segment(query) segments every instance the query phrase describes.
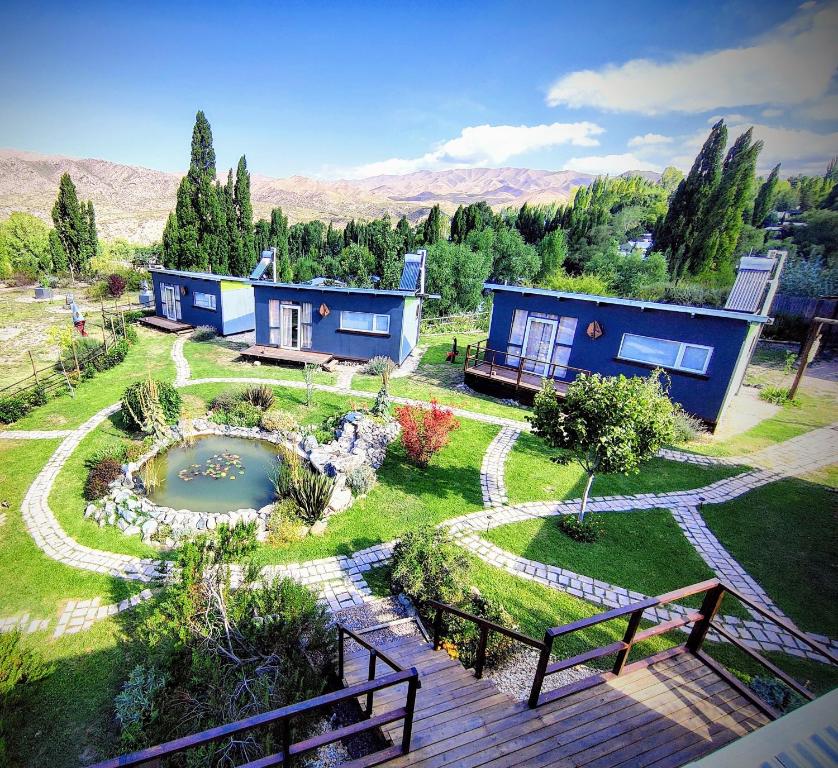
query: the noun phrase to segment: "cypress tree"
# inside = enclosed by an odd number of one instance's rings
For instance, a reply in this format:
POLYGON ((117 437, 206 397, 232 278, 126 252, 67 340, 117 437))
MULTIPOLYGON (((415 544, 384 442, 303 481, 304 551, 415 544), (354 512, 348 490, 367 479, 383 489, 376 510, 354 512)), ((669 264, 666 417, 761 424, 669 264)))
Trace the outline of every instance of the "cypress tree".
POLYGON ((269 241, 271 246, 276 247, 277 271, 277 281, 282 282, 291 282, 294 276, 289 251, 289 237, 288 220, 281 208, 272 208, 271 215, 269 241))
POLYGON ((163 255, 163 266, 168 269, 175 269, 178 265, 177 261, 179 252, 180 234, 178 228, 177 214, 173 211, 169 213, 162 237, 163 255))
POLYGON ((87 215, 79 202, 76 189, 68 172, 61 176, 57 198, 52 210, 52 216, 54 227, 64 255, 64 260, 73 280, 84 266, 84 260, 89 244, 87 229, 87 215))
POLYGON ((245 273, 236 271, 243 260, 243 242, 238 224, 234 198, 235 194, 232 170, 230 169, 228 173, 227 181, 222 191, 227 233, 227 266, 229 273, 235 276, 244 276, 245 273))
POLYGON ((458 244, 462 243, 467 235, 465 215, 462 204, 457 209, 452 219, 451 226, 451 241, 458 244))
POLYGON ((236 172, 234 195, 236 221, 241 242, 241 249, 234 255, 231 251, 230 258, 230 268, 233 275, 244 276, 250 272, 256 256, 253 233, 253 214, 250 189, 250 175, 247 169, 246 159, 243 155, 239 160, 236 172))
POLYGON ((772 170, 766 180, 760 187, 755 200, 751 223, 756 227, 761 227, 773 208, 776 198, 779 181, 779 174, 780 164, 778 163, 772 170))
POLYGON ((415 246, 415 239, 414 232, 404 214, 397 223, 396 230, 400 243, 400 250, 405 253, 413 251, 415 246))
POLYGON ((669 253, 669 271, 676 280, 685 273, 701 248, 696 235, 703 229, 704 219, 708 202, 720 182, 722 167, 722 157, 727 139, 727 129, 723 120, 719 120, 712 128, 687 177, 680 182, 672 197, 668 211, 655 235, 654 250, 669 253))
POLYGON ((270 247, 270 223, 265 219, 259 219, 254 226, 254 247, 258 255, 259 255, 270 247))

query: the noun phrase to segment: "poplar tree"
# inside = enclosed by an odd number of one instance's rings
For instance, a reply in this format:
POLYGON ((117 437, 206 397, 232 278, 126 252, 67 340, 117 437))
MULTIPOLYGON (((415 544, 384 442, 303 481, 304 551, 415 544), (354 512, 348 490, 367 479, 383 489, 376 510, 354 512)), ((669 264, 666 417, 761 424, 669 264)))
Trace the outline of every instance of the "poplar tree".
POLYGON ((244 276, 250 272, 256 256, 253 232, 253 214, 250 189, 250 175, 247 169, 246 159, 243 155, 239 160, 237 168, 234 192, 235 215, 241 246, 235 253, 231 252, 229 261, 231 273, 238 276, 244 276))
POLYGON ((288 230, 288 220, 281 208, 272 208, 269 235, 270 246, 276 247, 277 273, 277 282, 292 282, 294 274, 289 253, 288 230))
POLYGON ((465 215, 462 204, 457 209, 452 219, 451 226, 451 242, 459 244, 464 242, 467 232, 465 215))
POLYGON ((244 274, 235 271, 242 260, 243 242, 237 220, 237 216, 234 198, 234 181, 231 168, 228 172, 226 184, 221 191, 226 222, 227 240, 227 269, 231 275, 244 276, 244 274))
POLYGON ((438 204, 432 207, 424 224, 423 241, 425 245, 433 245, 441 239, 442 235, 442 225, 441 212, 438 204))
POLYGON ((696 234, 702 230, 708 203, 720 181, 722 169, 722 158, 727 139, 727 129, 723 120, 719 120, 712 128, 687 177, 680 182, 672 197, 668 211, 655 236, 654 249, 668 254, 669 266, 673 278, 680 278, 689 268, 700 248, 696 234))
POLYGON ((254 247, 258 256, 270 247, 270 223, 265 219, 259 219, 254 226, 254 247))
POLYGON ((778 163, 772 170, 766 180, 760 187, 755 200, 753 213, 751 222, 753 226, 761 227, 771 212, 775 202, 778 190, 780 164, 778 163))
POLYGON ((415 246, 415 233, 404 214, 397 223, 396 228, 397 235, 401 242, 401 251, 405 253, 413 251, 415 246))

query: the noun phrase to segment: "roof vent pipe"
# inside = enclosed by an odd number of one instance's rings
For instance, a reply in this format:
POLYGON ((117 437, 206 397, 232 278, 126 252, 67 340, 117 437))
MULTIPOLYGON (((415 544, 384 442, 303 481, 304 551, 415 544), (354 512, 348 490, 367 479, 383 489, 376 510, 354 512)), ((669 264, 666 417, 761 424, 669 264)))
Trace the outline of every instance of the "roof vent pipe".
POLYGON ((427 251, 424 249, 417 249, 417 252, 420 257, 419 280, 419 294, 420 296, 425 294, 425 285, 426 263, 427 251))
POLYGON ((277 249, 275 246, 271 248, 272 276, 272 281, 275 283, 277 280, 277 261, 276 257, 277 253, 277 249))

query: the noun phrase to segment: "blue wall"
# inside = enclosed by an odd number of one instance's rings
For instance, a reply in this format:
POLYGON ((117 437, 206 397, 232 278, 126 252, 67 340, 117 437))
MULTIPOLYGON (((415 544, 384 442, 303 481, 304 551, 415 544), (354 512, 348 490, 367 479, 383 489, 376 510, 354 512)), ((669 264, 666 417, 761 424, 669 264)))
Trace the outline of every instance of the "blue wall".
MULTIPOLYGON (((706 374, 699 375, 667 371, 671 379, 670 396, 689 412, 709 422, 717 422, 749 325, 746 320, 685 314, 662 310, 641 309, 630 306, 603 304, 598 306, 594 302, 537 295, 525 295, 515 292, 495 291, 488 347, 505 352, 515 309, 578 318, 568 365, 606 375, 646 376, 654 367, 617 359, 623 333, 630 333, 714 347, 706 374), (596 319, 605 332, 598 340, 592 340, 586 333, 587 325, 596 319)), ((575 377, 571 370, 564 380, 570 381, 575 377)), ((502 365, 506 358, 498 356, 497 362, 502 365)))
POLYGON ((164 317, 161 284, 187 287, 187 294, 180 296, 181 321, 194 326, 209 325, 223 335, 254 329, 252 307, 248 313, 243 311, 241 304, 243 295, 247 304, 253 303, 247 284, 242 283, 243 291, 221 291, 220 281, 205 278, 162 273, 152 271, 152 277, 156 315, 164 317), (216 296, 216 310, 211 310, 194 306, 194 295, 195 291, 216 296), (229 321, 225 323, 222 303, 226 296, 230 297, 234 305, 227 314, 229 321))
POLYGON ((400 355, 402 331, 404 297, 371 292, 361 293, 307 289, 297 289, 292 287, 254 284, 257 345, 269 345, 269 328, 268 301, 274 299, 302 304, 306 302, 312 304, 312 351, 327 353, 346 359, 367 360, 377 355, 385 355, 398 362, 403 359, 400 355), (340 312, 345 310, 390 315, 390 331, 388 336, 382 336, 340 331, 340 312), (321 317, 319 310, 322 303, 331 311, 326 317, 321 317))

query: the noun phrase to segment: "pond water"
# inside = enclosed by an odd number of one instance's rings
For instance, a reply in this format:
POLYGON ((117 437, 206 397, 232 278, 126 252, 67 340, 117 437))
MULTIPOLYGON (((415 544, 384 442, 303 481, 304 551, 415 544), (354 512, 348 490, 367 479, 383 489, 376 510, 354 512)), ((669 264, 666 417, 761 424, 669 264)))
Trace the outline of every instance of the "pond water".
POLYGON ((177 445, 151 459, 148 470, 157 476, 158 484, 147 492, 149 499, 158 505, 207 513, 222 513, 244 508, 258 509, 274 500, 274 488, 271 480, 279 447, 267 441, 223 436, 210 435, 196 438, 194 442, 177 445))

